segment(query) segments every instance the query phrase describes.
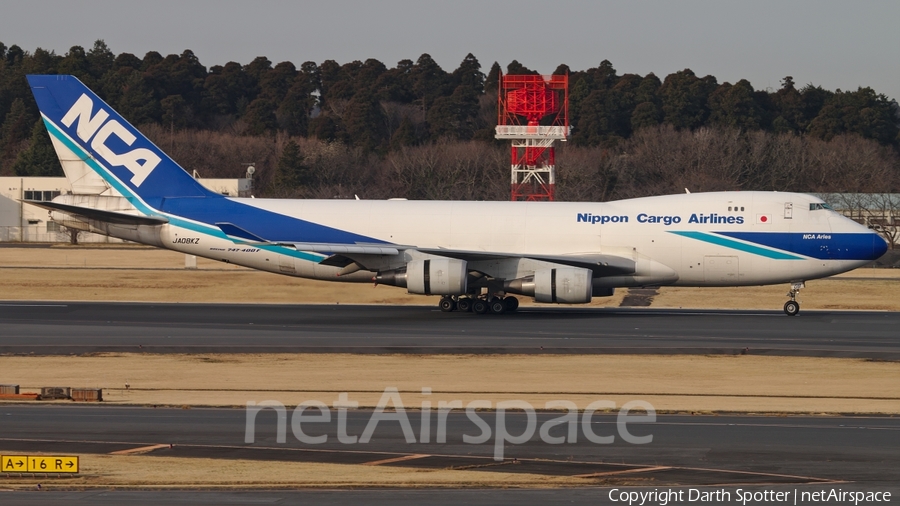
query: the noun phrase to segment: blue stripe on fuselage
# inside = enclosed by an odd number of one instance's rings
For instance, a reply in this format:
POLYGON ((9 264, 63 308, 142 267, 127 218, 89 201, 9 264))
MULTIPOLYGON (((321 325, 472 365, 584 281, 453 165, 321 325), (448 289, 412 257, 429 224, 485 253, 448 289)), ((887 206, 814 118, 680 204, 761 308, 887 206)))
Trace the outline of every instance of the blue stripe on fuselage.
POLYGON ((798 256, 779 251, 766 248, 753 244, 748 244, 717 235, 703 232, 689 231, 670 231, 670 233, 681 236, 717 245, 762 256, 768 258, 779 260, 802 260, 803 258, 798 256))
POLYGON ((887 249, 886 243, 877 234, 869 232, 857 233, 809 233, 787 232, 714 232, 717 234, 813 258, 824 260, 874 260, 881 256, 887 249))

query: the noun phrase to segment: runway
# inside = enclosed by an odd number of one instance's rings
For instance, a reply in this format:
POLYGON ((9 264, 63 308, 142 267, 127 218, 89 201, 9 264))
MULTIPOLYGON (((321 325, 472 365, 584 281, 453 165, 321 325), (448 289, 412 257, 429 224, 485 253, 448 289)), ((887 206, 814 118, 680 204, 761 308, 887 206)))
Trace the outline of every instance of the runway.
POLYGON ((0 302, 0 353, 53 354, 135 351, 158 353, 331 352, 366 353, 590 353, 738 354, 857 357, 890 360, 900 360, 900 312, 804 311, 791 318, 778 311, 682 310, 603 308, 523 308, 515 314, 479 315, 468 313, 442 313, 435 308, 420 306, 278 305, 181 304, 66 302, 0 302))
MULTIPOLYGON (((587 490, 558 491, 554 497, 579 503, 604 504, 609 487, 616 487, 615 474, 627 470, 632 483, 637 476, 649 479, 647 485, 677 489, 692 487, 785 490, 835 488, 900 492, 900 453, 900 419, 859 417, 661 416, 654 422, 635 423, 631 430, 636 434, 653 436, 652 442, 639 446, 618 440, 612 444, 594 444, 580 437, 577 443, 547 444, 536 435, 523 445, 506 445, 506 460, 499 466, 490 468, 493 440, 479 445, 464 444, 462 435, 479 433, 464 412, 451 413, 447 422, 447 443, 407 443, 398 422, 381 422, 367 444, 339 444, 336 423, 323 424, 308 434, 329 436, 325 445, 306 445, 289 435, 285 443, 276 443, 277 425, 274 412, 264 412, 257 416, 254 444, 245 444, 245 411, 240 409, 167 409, 85 406, 3 406, 0 410, 0 448, 9 451, 69 452, 82 454, 105 453, 152 445, 164 446, 143 457, 167 456, 369 464, 394 458, 388 465, 422 469, 472 466, 473 461, 485 472, 495 471, 584 476, 587 490), (395 458, 413 455, 408 461, 395 458)), ((375 494, 372 501, 382 501, 455 503, 465 492, 404 491, 392 496, 375 494)), ((344 502, 361 498, 351 493, 313 491, 282 497, 277 492, 265 493, 289 503, 301 497, 344 502)), ((346 434, 362 434, 373 412, 365 410, 348 411, 346 434)), ((493 491, 480 498, 495 497, 495 502, 540 500, 542 491, 507 493, 493 491)), ((592 424, 597 434, 614 433, 616 416, 596 415, 592 424)), ((507 413, 506 425, 510 434, 522 434, 527 420, 522 413, 507 413)), ((97 491, 69 495, 95 503, 97 491)), ((203 492, 184 493, 185 503, 201 500, 203 492)), ((161 500, 165 493, 158 492, 137 498, 161 500)), ((409 413, 412 426, 419 428, 418 413, 409 413)), ((538 414, 538 425, 558 415, 538 414)), ((124 491, 109 497, 128 497, 124 491)))
MULTIPOLYGON (((550 461, 636 466, 645 465, 712 470, 769 473, 768 482, 778 475, 793 477, 774 480, 783 482, 824 481, 900 481, 900 417, 789 417, 741 415, 724 416, 659 415, 655 422, 628 422, 633 435, 654 436, 649 444, 629 444, 618 436, 612 444, 596 444, 581 436, 576 443, 547 444, 536 433, 523 445, 506 444, 505 459, 539 459, 550 461)), ((446 444, 434 443, 438 420, 433 415, 430 442, 408 444, 397 421, 380 421, 369 443, 345 444, 338 441, 336 416, 328 423, 307 426, 306 434, 329 436, 324 444, 308 445, 297 440, 288 427, 284 444, 276 442, 278 432, 274 410, 262 411, 256 417, 253 445, 245 443, 246 413, 245 409, 72 406, 0 406, 0 449, 102 454, 147 445, 176 445, 149 453, 154 456, 172 456, 353 463, 381 460, 384 455, 413 454, 466 457, 490 462, 494 449, 494 439, 481 444, 464 444, 462 434, 476 435, 481 432, 462 409, 448 414, 446 444)), ((348 410, 346 435, 361 435, 372 416, 372 410, 348 410)), ((617 415, 595 414, 591 421, 597 435, 616 434, 617 415)), ((509 434, 523 434, 527 417, 519 411, 505 414, 509 434)), ((407 413, 415 434, 419 434, 420 413, 411 411, 407 413)), ((555 413, 537 413, 537 425, 560 415, 555 413)), ((496 433, 494 413, 488 412, 481 416, 496 433)), ((396 464, 412 467, 430 467, 423 460, 396 464)), ((558 474, 551 464, 546 464, 546 474, 558 474)), ((566 434, 564 425, 550 434, 566 434)))

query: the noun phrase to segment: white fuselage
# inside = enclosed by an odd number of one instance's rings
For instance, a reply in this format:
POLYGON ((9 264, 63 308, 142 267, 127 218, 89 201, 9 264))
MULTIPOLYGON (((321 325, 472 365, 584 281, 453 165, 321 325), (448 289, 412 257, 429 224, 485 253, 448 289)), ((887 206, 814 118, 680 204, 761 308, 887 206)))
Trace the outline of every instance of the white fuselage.
MULTIPOLYGON (((814 279, 854 269, 869 262, 871 258, 814 258, 800 254, 789 259, 759 253, 757 246, 748 246, 746 251, 689 237, 678 233, 751 232, 764 233, 792 233, 840 250, 840 245, 829 242, 834 234, 873 234, 869 230, 829 209, 810 210, 810 204, 822 201, 804 194, 768 192, 722 192, 649 197, 604 203, 329 200, 239 199, 244 204, 398 245, 517 255, 554 255, 609 254, 635 259, 644 276, 609 281, 613 286, 637 286, 649 284, 672 284, 682 286, 731 286, 773 284, 814 279), (653 277, 653 267, 661 265, 675 272, 653 277)), ((370 281, 374 273, 365 271, 337 278, 337 268, 318 264, 327 255, 292 251, 288 248, 236 244, 211 226, 195 223, 187 227, 171 223, 162 228, 159 246, 177 251, 272 272, 331 281, 370 281)), ((534 267, 525 262, 520 267, 519 276, 534 267)), ((490 271, 490 263, 484 263, 481 270, 490 271)))

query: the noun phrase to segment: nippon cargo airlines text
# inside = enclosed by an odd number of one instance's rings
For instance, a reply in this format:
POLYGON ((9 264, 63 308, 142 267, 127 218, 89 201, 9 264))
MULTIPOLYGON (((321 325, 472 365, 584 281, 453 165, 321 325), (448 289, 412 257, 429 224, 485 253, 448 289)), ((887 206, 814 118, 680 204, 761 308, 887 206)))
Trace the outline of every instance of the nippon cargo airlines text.
MULTIPOLYGON (((714 213, 709 214, 697 213, 693 213, 685 220, 679 215, 653 215, 645 213, 640 213, 636 215, 635 222, 642 224, 661 224, 667 226, 684 222, 691 224, 735 224, 740 225, 745 223, 744 217, 739 215, 722 215, 714 213)), ((596 224, 619 223, 630 223, 630 219, 629 215, 597 215, 590 213, 578 213, 576 216, 576 222, 581 223, 596 224)))

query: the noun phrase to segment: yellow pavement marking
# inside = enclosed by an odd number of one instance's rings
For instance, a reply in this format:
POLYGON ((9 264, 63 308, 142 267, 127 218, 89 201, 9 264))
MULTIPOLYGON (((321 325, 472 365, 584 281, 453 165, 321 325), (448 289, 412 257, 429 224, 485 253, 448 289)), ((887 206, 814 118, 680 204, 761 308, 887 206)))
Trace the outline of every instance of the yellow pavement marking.
POLYGON ((603 477, 616 475, 640 473, 651 472, 672 469, 670 466, 658 466, 654 467, 645 467, 633 469, 614 471, 591 473, 587 474, 575 475, 572 477, 579 478, 586 478, 603 477))
POLYGON ((146 453, 154 450, 163 448, 167 448, 171 445, 165 444, 158 444, 156 445, 146 446, 111 452, 110 451, 110 455, 134 455, 146 453))
POLYGON ((363 465, 371 466, 375 466, 418 459, 431 456, 427 454, 415 454, 413 455, 408 455, 400 457, 385 459, 363 463, 363 465))

